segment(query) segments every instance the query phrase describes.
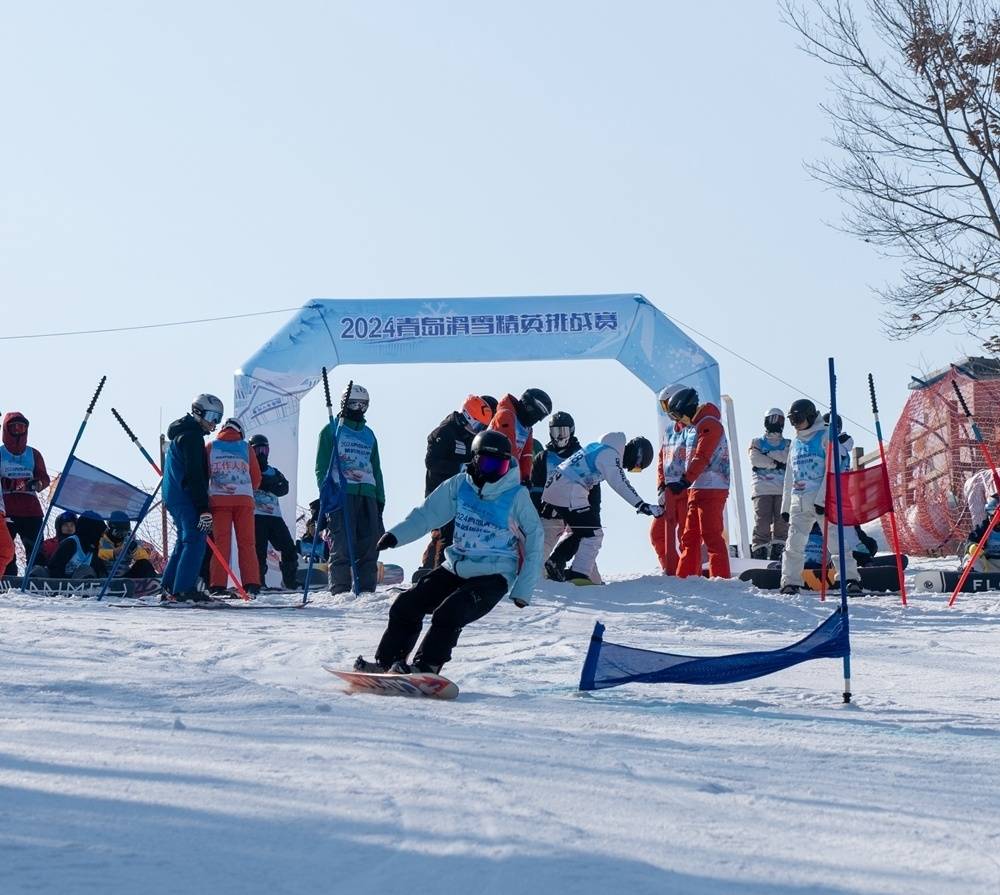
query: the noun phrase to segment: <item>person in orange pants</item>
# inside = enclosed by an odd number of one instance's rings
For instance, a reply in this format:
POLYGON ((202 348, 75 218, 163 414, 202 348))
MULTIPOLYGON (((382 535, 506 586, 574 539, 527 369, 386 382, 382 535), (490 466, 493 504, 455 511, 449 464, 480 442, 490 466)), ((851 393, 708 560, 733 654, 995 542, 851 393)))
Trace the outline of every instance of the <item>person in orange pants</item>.
MULTIPOLYGON (((679 558, 679 527, 683 522, 686 510, 687 496, 684 492, 676 494, 667 488, 668 483, 679 481, 683 476, 686 463, 686 439, 684 427, 672 420, 667 420, 662 440, 657 465, 657 488, 660 504, 665 512, 658 518, 654 518, 650 530, 650 540, 665 575, 676 575, 679 558)), ((663 413, 668 414, 669 400, 681 387, 673 385, 663 388, 658 396, 663 413)))
POLYGON ((687 493, 687 503, 681 538, 681 553, 677 573, 680 578, 701 575, 701 552, 703 542, 707 550, 710 577, 731 578, 728 549, 724 533, 724 509, 730 482, 730 464, 728 442, 721 422, 719 409, 712 403, 699 404, 698 393, 692 388, 681 388, 668 401, 668 415, 686 429, 686 463, 684 473, 677 482, 667 483, 667 489, 677 495, 687 493))
POLYGON ((6 523, 6 516, 2 493, 0 493, 0 574, 2 574, 9 564, 13 562, 15 557, 15 546, 11 535, 6 523))
MULTIPOLYGON (((230 418, 223 423, 217 438, 206 446, 209 471, 209 509, 212 515, 212 536, 222 556, 228 559, 231 554, 232 532, 235 527, 240 580, 248 594, 255 595, 260 591, 260 575, 255 546, 255 506, 253 493, 261 484, 261 473, 255 453, 249 448, 242 425, 237 419, 230 418)), ((216 594, 225 592, 227 573, 213 554, 210 570, 210 592, 216 594)))

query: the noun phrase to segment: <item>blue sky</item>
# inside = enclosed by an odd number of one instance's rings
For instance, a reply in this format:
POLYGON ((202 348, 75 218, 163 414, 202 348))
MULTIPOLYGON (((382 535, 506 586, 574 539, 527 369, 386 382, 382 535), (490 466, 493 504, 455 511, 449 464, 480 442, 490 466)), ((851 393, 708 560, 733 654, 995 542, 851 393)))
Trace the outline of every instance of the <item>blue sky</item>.
MULTIPOLYGON (((888 426, 904 403, 908 377, 977 351, 974 341, 945 333, 897 344, 882 337, 873 286, 893 276, 893 265, 827 225, 840 217, 839 200, 808 177, 802 161, 825 155, 829 125, 817 106, 828 95, 827 72, 799 51, 773 3, 700 2, 320 3, 42 3, 5 5, 0 31, 5 137, 0 143, 0 281, 8 335, 138 324, 297 307, 311 298, 641 292, 665 311, 814 395, 826 394, 826 356, 838 357, 844 413, 871 427, 865 376, 875 373, 888 426)), ((182 415, 195 392, 214 391, 232 405, 232 373, 290 314, 198 326, 59 339, 4 341, 3 410, 23 410, 51 467, 60 467, 97 378, 109 375, 107 390, 80 453, 124 476, 150 478, 107 410, 114 404, 150 446, 163 421, 182 415)), ((650 392, 612 362, 523 365, 337 369, 336 382, 354 376, 372 392, 371 424, 380 437, 389 493, 388 524, 398 520, 421 495, 425 434, 470 391, 498 393, 539 385, 576 418, 585 442, 612 430, 655 435, 650 392)), ((786 407, 798 395, 710 344, 738 411, 742 453, 771 405, 786 407)), ((651 567, 645 522, 609 493, 602 567, 611 572, 651 567)), ((318 393, 303 403, 301 469, 304 483, 325 413, 318 393)), ((636 482, 641 494, 654 494, 651 472, 636 482)), ((873 437, 851 426, 860 444, 874 446, 873 437)), ((396 554, 411 568, 416 550, 396 554)))

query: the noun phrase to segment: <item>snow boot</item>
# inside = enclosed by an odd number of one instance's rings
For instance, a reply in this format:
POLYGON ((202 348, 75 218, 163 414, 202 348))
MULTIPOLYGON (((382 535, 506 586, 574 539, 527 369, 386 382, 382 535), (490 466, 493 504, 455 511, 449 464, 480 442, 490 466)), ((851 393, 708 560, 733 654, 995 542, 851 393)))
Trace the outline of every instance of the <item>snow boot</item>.
POLYGON ((225 586, 210 586, 207 593, 212 597, 224 597, 230 594, 225 586))
POLYGON ((783 586, 780 590, 780 594, 785 595, 797 595, 800 591, 800 586, 791 584, 788 584, 783 586))
POLYGON ((846 582, 846 592, 849 594, 860 594, 864 592, 860 581, 856 579, 851 579, 846 582))
POLYGON ((767 547, 761 546, 751 549, 750 558, 756 560, 768 560, 768 551, 767 547))
MULTIPOLYGON (((194 590, 178 593, 174 595, 174 601, 179 602, 212 602, 212 597, 202 591, 194 590)), ((224 588, 222 593, 225 593, 224 588)))
POLYGON ((784 548, 783 543, 771 543, 768 559, 771 561, 781 561, 784 548))
POLYGON ((566 581, 565 571, 565 567, 560 563, 551 559, 545 561, 544 567, 545 573, 547 578, 554 581, 561 582, 566 581))
POLYGON ((443 665, 432 665, 419 658, 416 659, 411 667, 412 673, 425 673, 438 675, 443 665))
POLYGON ((359 655, 353 665, 353 670, 359 672, 378 674, 390 671, 388 667, 378 662, 369 662, 359 655))
POLYGON ((244 587, 244 589, 247 595, 254 599, 260 594, 261 589, 260 585, 253 584, 249 584, 244 587))
POLYGON ((293 559, 287 563, 280 563, 279 568, 284 589, 293 591, 298 589, 297 578, 298 564, 297 560, 293 559))
POLYGON ((409 664, 402 660, 398 660, 388 669, 388 673, 406 675, 412 673, 412 670, 409 664))
POLYGON ((582 573, 571 570, 566 575, 564 579, 567 582, 579 586, 594 586, 597 584, 590 577, 582 573))

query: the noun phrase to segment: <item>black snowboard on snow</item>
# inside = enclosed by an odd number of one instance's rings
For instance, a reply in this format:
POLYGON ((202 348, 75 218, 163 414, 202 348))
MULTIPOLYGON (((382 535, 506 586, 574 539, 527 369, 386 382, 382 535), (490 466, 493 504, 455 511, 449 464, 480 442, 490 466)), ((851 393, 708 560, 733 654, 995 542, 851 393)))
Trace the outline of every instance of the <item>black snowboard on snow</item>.
MULTIPOLYGON (((915 590, 927 593, 953 593, 961 576, 959 571, 944 571, 933 570, 915 574, 915 590)), ((962 587, 962 593, 973 593, 985 591, 1000 591, 1000 572, 972 572, 968 577, 962 587)))
MULTIPOLYGON (((861 567, 859 571, 862 588, 866 591, 899 592, 899 580, 897 570, 894 564, 890 566, 872 565, 861 567)), ((760 589, 780 589, 781 569, 764 568, 762 569, 747 569, 739 575, 740 581, 745 581, 760 589)), ((819 590, 819 570, 805 570, 804 574, 805 588, 815 590, 819 590)), ((828 591, 839 591, 839 586, 828 583, 828 591)))
MULTIPOLYGON (((97 597, 101 592, 105 580, 99 578, 79 579, 33 577, 28 579, 27 592, 34 595, 53 596, 97 597)), ((107 597, 118 598, 144 596, 159 593, 160 581, 156 578, 115 578, 110 583, 106 592, 107 597)), ((0 593, 9 593, 20 592, 23 579, 19 577, 1 577, 0 582, 0 593)))

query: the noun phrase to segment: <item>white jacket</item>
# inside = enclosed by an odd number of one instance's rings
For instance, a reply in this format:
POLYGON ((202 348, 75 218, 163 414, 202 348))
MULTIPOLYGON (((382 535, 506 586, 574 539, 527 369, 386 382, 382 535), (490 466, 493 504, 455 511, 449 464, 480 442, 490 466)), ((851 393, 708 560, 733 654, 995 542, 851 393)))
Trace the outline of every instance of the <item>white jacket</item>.
MULTIPOLYGON (((644 502, 628 480, 621 464, 626 442, 625 434, 621 432, 613 432, 602 436, 600 443, 611 449, 597 452, 594 464, 600 481, 604 481, 634 508, 644 502)), ((574 459, 570 457, 558 466, 548 480, 542 494, 542 502, 551 505, 576 510, 589 506, 589 489, 579 482, 564 476, 560 471, 574 459)), ((587 451, 589 445, 581 449, 587 451)))

